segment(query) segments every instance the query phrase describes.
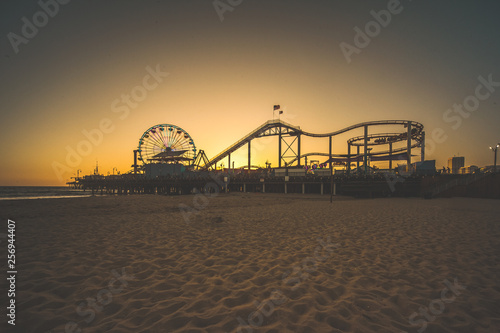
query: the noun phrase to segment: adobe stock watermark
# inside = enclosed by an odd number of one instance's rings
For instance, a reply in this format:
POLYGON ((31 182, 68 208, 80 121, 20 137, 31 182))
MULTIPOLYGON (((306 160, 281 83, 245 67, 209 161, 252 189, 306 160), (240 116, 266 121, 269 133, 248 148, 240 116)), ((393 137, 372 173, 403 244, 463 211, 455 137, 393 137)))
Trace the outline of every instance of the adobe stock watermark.
MULTIPOLYGON (((309 278, 310 274, 316 271, 319 263, 326 261, 331 255, 340 245, 336 243, 331 243, 331 237, 327 236, 326 242, 321 238, 317 238, 319 244, 315 249, 312 257, 308 257, 303 259, 300 265, 295 265, 291 271, 285 272, 282 276, 282 283, 293 291, 297 289, 301 284, 309 278)), ((284 292, 278 289, 274 289, 271 293, 270 297, 262 302, 254 301, 256 311, 249 314, 246 321, 238 315, 237 320, 239 324, 236 330, 237 333, 253 333, 253 331, 263 325, 264 321, 264 317, 268 318, 274 313, 276 306, 283 304, 288 300, 284 292)))
MULTIPOLYGON (((97 313, 102 312, 105 306, 109 305, 113 301, 113 296, 123 292, 128 285, 128 281, 132 281, 136 279, 134 275, 129 275, 125 272, 125 268, 122 268, 121 273, 113 269, 111 272, 113 276, 109 281, 106 288, 101 289, 96 295, 95 297, 89 297, 83 302, 79 303, 75 310, 75 311, 79 316, 84 318, 84 322, 88 325, 95 319, 97 313)), ((86 328, 80 328, 79 324, 73 321, 70 321, 65 324, 64 333, 81 333, 86 328)), ((56 333, 53 329, 45 333, 56 333)))
MULTIPOLYGON (((444 280, 443 283, 446 287, 442 289, 440 297, 433 300, 429 303, 428 307, 420 307, 418 312, 413 312, 409 317, 409 322, 412 326, 417 327, 421 327, 416 331, 420 333, 424 332, 428 325, 428 323, 433 321, 440 315, 444 312, 446 305, 455 301, 456 297, 461 295, 461 291, 466 290, 466 287, 458 283, 457 278, 455 278, 453 284, 448 280, 444 280)), ((401 333, 409 333, 406 331, 401 331, 401 333)))
MULTIPOLYGON (((477 79, 479 83, 474 90, 474 93, 464 98, 461 104, 453 103, 453 107, 448 109, 444 112, 442 117, 444 122, 449 124, 452 123, 451 127, 453 130, 457 130, 461 127, 463 120, 469 118, 471 114, 479 110, 480 104, 490 98, 499 86, 500 88, 500 82, 493 81, 493 73, 489 74, 487 79, 480 75, 477 79)), ((439 144, 444 143, 448 138, 444 129, 442 128, 434 128, 431 133, 430 137, 426 141, 425 146, 426 154, 432 155, 436 147, 436 143, 439 144)))
POLYGON ((67 5, 71 0, 39 0, 38 4, 41 10, 36 12, 31 18, 31 20, 24 15, 21 19, 23 24, 20 30, 20 35, 13 32, 8 32, 7 37, 16 55, 20 51, 19 46, 22 44, 26 45, 31 40, 36 37, 40 29, 46 26, 51 18, 53 18, 59 13, 60 5, 67 5))
POLYGON ((193 217, 199 214, 209 203, 209 199, 217 196, 220 192, 220 187, 225 188, 229 183, 229 177, 225 177, 224 181, 221 180, 215 175, 210 172, 209 175, 214 181, 206 184, 203 189, 205 189, 203 193, 196 190, 194 192, 195 194, 193 198, 193 207, 187 205, 182 203, 179 204, 178 207, 183 217, 185 223, 189 225, 192 221, 193 217))
POLYGON ((224 13, 234 11, 235 7, 239 6, 244 1, 242 0, 214 0, 213 3, 212 3, 216 12, 219 17, 220 21, 223 22, 224 20, 224 13))
MULTIPOLYGON (((181 202, 178 207, 183 217, 185 223, 189 225, 194 217, 200 213, 209 203, 209 198, 217 196, 220 192, 220 188, 225 188, 229 185, 230 179, 230 175, 224 176, 224 181, 223 181, 210 172, 209 175, 214 181, 206 184, 202 193, 195 188, 193 200, 193 205, 189 206, 181 202)), ((272 142, 272 138, 265 136, 254 142, 252 142, 251 149, 252 155, 256 154, 258 151, 262 151, 264 147, 272 142)), ((292 119, 296 117, 295 115, 286 113, 283 117, 284 120, 292 119)))
MULTIPOLYGON (((476 86, 473 94, 467 96, 463 99, 462 104, 454 103, 452 108, 447 109, 444 113, 442 117, 445 123, 452 123, 451 128, 456 131, 462 126, 463 119, 470 118, 471 114, 479 110, 480 104, 490 98, 495 93, 496 88, 500 87, 500 82, 494 81, 492 72, 486 78, 481 75, 476 79, 480 82, 476 86)), ((437 144, 443 144, 448 138, 448 136, 443 128, 439 127, 432 130, 429 135, 426 135, 425 146, 426 155, 432 155, 435 151, 437 144)), ((395 184, 399 182, 401 183, 405 181, 407 176, 401 175, 397 175, 387 172, 384 176, 390 188, 391 192, 395 192, 395 184)))
MULTIPOLYGON (((410 175, 410 173, 406 174, 397 174, 390 172, 384 172, 383 174, 391 192, 395 192, 396 190, 396 184, 399 183, 404 183, 406 180, 410 175)), ((393 160, 397 163, 399 161, 407 161, 406 159, 402 157, 398 157, 397 159, 393 160)))
POLYGON ((375 38, 380 34, 383 28, 387 28, 392 21, 393 16, 400 14, 404 8, 401 4, 400 0, 389 0, 387 4, 387 9, 383 9, 377 12, 373 10, 369 12, 374 19, 366 23, 363 30, 357 26, 354 27, 355 34, 353 41, 353 45, 342 41, 339 46, 348 64, 352 63, 352 57, 354 54, 359 55, 363 49, 365 49, 371 42, 375 38))
MULTIPOLYGON (((67 145, 65 149, 67 153, 64 164, 58 161, 52 161, 52 167, 59 181, 63 182, 63 176, 69 173, 71 175, 74 171, 82 162, 84 157, 89 155, 93 152, 94 148, 102 144, 105 134, 111 134, 115 129, 115 122, 110 118, 105 117, 101 119, 97 127, 90 130, 85 129, 81 131, 85 139, 80 140, 74 147, 67 145)), ((118 114, 118 118, 123 121, 128 117, 132 109, 136 109, 142 101, 146 99, 149 92, 151 92, 159 86, 169 74, 168 72, 163 72, 159 63, 155 68, 148 66, 145 69, 147 73, 143 78, 140 84, 132 88, 129 93, 124 93, 118 98, 112 101, 110 107, 112 112, 118 114)))

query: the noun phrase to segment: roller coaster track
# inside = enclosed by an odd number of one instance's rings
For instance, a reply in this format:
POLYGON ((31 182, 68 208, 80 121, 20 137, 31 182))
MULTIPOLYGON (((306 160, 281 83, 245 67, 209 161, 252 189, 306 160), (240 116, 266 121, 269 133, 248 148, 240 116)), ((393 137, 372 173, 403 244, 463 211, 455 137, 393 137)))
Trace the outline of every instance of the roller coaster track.
MULTIPOLYGON (((311 137, 333 137, 355 129, 367 126, 388 125, 405 125, 411 122, 412 128, 416 129, 410 136, 417 141, 423 131, 424 126, 420 123, 414 121, 404 120, 392 120, 374 121, 359 123, 336 131, 320 134, 303 131, 299 126, 295 126, 280 120, 269 120, 215 156, 211 160, 203 166, 204 170, 209 168, 255 138, 274 135, 287 135, 292 136, 303 135, 311 137)), ((317 155, 324 156, 329 156, 328 154, 320 153, 311 153, 302 155, 301 156, 317 155)), ((381 152, 371 153, 371 155, 379 155, 389 153, 389 150, 381 152)), ((405 147, 392 150, 393 153, 406 150, 408 148, 405 147)), ((420 141, 412 145, 413 148, 420 146, 420 141)), ((379 137, 381 136, 376 134, 369 137, 379 137)), ((341 156, 339 155, 331 155, 334 156, 341 156)), ((394 134, 398 133, 390 133, 394 134)))
MULTIPOLYGON (((329 157, 331 156, 327 153, 315 152, 309 152, 311 153, 307 153, 301 154, 301 158, 313 156, 320 156, 329 157)), ((361 158, 365 155, 361 154, 357 155, 358 154, 351 154, 350 159, 351 157, 351 162, 355 162, 357 158, 361 158)), ((348 157, 348 154, 332 154, 331 157, 334 158, 344 158, 348 157)), ((370 153, 370 156, 373 156, 384 155, 389 153, 389 151, 383 151, 375 153, 370 153)), ((393 149, 392 153, 395 155, 399 152, 406 151, 406 147, 402 148, 396 149, 393 149)), ((297 161, 297 157, 296 157, 287 162, 290 164, 290 165, 297 161)), ((411 148, 415 148, 419 145, 415 145, 411 148)), ((396 157, 394 157, 394 160, 396 160, 396 157)), ((411 155, 414 156, 416 155, 411 155)))

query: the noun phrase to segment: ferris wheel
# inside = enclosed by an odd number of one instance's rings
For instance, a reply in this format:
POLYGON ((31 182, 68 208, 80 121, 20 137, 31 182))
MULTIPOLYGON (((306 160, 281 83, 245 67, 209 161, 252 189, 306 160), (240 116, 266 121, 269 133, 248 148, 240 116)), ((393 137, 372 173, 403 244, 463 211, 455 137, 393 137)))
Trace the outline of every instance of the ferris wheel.
POLYGON ((196 154, 196 148, 193 140, 189 134, 184 130, 177 126, 169 124, 160 124, 151 127, 143 133, 139 141, 138 151, 139 155, 138 159, 144 163, 180 163, 186 165, 192 165, 196 154))

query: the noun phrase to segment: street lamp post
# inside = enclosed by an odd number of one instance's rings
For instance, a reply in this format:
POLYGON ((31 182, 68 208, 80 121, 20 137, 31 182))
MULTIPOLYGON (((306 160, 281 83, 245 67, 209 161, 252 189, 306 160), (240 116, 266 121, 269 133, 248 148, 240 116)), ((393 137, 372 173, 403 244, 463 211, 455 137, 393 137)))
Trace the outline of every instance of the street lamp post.
POLYGON ((494 151, 494 171, 492 172, 496 173, 497 157, 497 151, 500 146, 500 144, 497 144, 495 148, 491 147, 489 148, 494 151))

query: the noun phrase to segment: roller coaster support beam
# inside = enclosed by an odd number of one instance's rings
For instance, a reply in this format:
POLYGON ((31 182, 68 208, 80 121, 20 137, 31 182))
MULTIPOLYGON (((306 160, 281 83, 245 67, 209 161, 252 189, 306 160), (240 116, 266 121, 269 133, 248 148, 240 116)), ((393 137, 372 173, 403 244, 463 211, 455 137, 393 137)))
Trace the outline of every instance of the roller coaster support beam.
POLYGON ((358 144, 357 149, 357 157, 356 159, 357 171, 359 174, 359 159, 360 151, 360 147, 358 144))
POLYGON ((231 154, 228 154, 228 172, 232 171, 231 170, 231 154))
POLYGON ((423 162, 425 159, 425 131, 422 131, 421 138, 421 161, 423 162))
POLYGON ((390 142, 389 143, 389 171, 393 170, 392 169, 392 144, 394 143, 390 142))
POLYGON ((298 143, 297 158, 297 164, 298 162, 297 166, 300 167, 301 165, 300 159, 301 157, 301 134, 298 134, 298 141, 297 145, 298 143))
POLYGON ((251 141, 248 141, 248 171, 250 171, 251 165, 251 141))
POLYGON ((332 170, 332 136, 330 136, 329 139, 329 166, 331 172, 332 170))
POLYGON ((279 161, 280 161, 278 165, 280 168, 281 164, 281 160, 291 166, 293 162, 297 161, 297 166, 301 166, 300 157, 301 159, 300 152, 300 144, 301 134, 296 134, 294 133, 291 135, 287 133, 283 133, 279 132, 279 147, 278 145, 279 161), (297 154, 293 147, 294 143, 298 144, 297 145, 297 154), (282 143, 284 143, 286 149, 282 149, 282 143), (293 155, 287 155, 287 153, 293 155), (287 140, 288 137, 288 142, 287 140))
POLYGON ((411 130, 411 121, 408 121, 407 128, 408 132, 407 137, 407 171, 410 172, 411 170, 411 130))
POLYGON ((368 125, 364 125, 364 157, 363 161, 364 165, 364 173, 366 176, 367 172, 367 163, 368 145, 368 125))
POLYGON ((348 176, 350 174, 351 162, 350 163, 351 159, 351 146, 348 142, 348 146, 347 161, 347 172, 348 176))
MULTIPOLYGON (((334 202, 333 201, 333 176, 332 159, 332 147, 333 143, 332 140, 332 136, 329 136, 329 152, 330 170, 330 203, 334 202)), ((323 188, 322 189, 323 191, 323 188)))
POLYGON ((279 127, 279 134, 278 155, 278 167, 281 168, 282 150, 282 142, 281 127, 279 127))

